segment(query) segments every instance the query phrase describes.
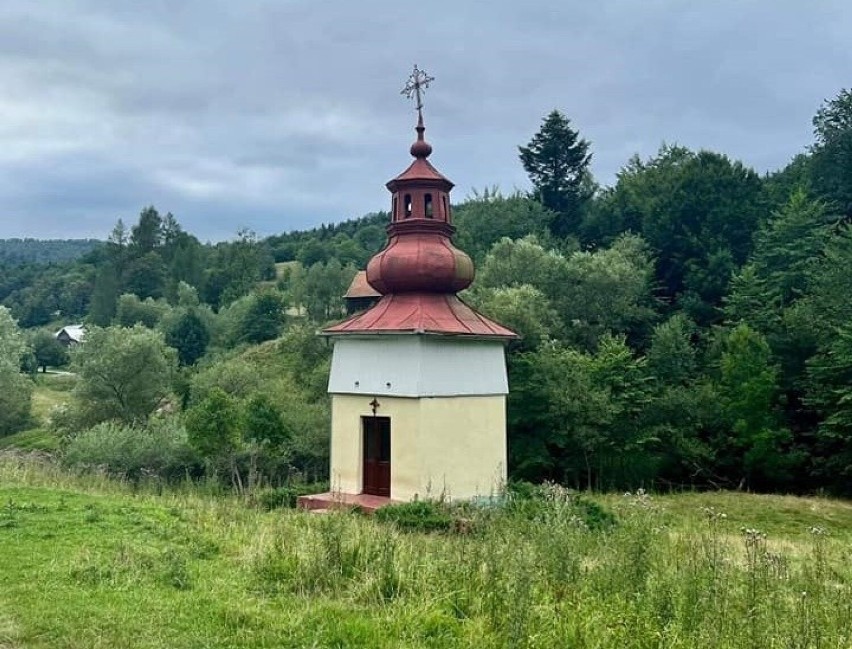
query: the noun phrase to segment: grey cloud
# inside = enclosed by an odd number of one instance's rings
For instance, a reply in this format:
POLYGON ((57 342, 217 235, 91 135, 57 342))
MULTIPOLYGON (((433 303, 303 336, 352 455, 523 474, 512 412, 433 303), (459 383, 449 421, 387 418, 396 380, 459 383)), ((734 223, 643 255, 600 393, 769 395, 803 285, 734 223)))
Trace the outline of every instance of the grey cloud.
POLYGON ((593 145, 595 175, 606 184, 633 153, 649 156, 665 141, 720 150, 762 171, 781 166, 810 142, 810 118, 821 101, 847 84, 852 59, 843 26, 851 23, 852 7, 844 1, 748 3, 731 0, 712 3, 611 0, 603 3, 482 1, 421 3, 328 1, 312 2, 185 0, 181 2, 113 0, 8 0, 0 6, 0 202, 0 236, 105 236, 119 215, 131 221, 145 204, 174 212, 183 225, 204 240, 228 237, 245 225, 265 235, 387 208, 384 182, 405 167, 415 114, 398 92, 415 61, 438 79, 427 95, 427 135, 435 147, 434 162, 458 184, 457 199, 476 188, 497 184, 506 190, 527 185, 515 149, 534 133, 546 111, 561 108, 593 145))

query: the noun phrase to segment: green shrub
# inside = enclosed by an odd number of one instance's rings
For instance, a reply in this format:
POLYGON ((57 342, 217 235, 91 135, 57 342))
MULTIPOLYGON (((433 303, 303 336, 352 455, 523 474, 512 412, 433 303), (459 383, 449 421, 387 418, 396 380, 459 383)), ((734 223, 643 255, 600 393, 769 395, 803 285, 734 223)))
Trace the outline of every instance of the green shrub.
POLYGON ((30 423, 30 413, 33 384, 29 378, 22 374, 18 373, 17 368, 8 368, 0 365, 0 437, 18 432, 26 428, 30 423))
POLYGON ((99 467, 114 475, 134 480, 144 477, 157 477, 170 481, 198 472, 199 459, 188 443, 186 431, 175 418, 155 418, 143 427, 127 426, 112 422, 103 422, 79 434, 70 441, 65 451, 64 461, 67 465, 82 468, 99 467))
POLYGON ((377 510, 375 516, 378 521, 395 524, 399 529, 406 531, 431 532, 436 531, 448 531, 452 528, 454 523, 453 519, 444 506, 433 501, 415 501, 413 502, 386 506, 377 510))
POLYGON ((507 511, 522 518, 529 519, 568 519, 591 530, 607 529, 617 524, 617 518, 611 511, 598 503, 572 490, 553 483, 534 485, 528 482, 512 482, 508 487, 507 500, 507 511))
POLYGON ((574 499, 574 506, 577 511, 578 515, 584 522, 588 528, 593 530, 610 528, 617 523, 617 518, 612 512, 598 503, 578 494, 574 499))
POLYGON ((302 483, 292 484, 259 492, 255 497, 257 505, 267 511, 280 508, 293 508, 297 505, 297 500, 299 496, 328 492, 329 483, 321 482, 314 483, 302 483))

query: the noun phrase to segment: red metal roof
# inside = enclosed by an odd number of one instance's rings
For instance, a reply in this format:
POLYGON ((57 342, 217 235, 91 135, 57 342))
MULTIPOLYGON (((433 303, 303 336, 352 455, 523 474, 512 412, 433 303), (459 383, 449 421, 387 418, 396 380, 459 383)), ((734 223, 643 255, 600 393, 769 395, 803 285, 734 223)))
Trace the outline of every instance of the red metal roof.
POLYGON ((358 271, 351 283, 343 298, 362 298, 381 297, 382 294, 377 291, 368 283, 366 271, 358 271))
POLYGON ((440 181, 452 188, 454 184, 441 174, 435 168, 429 161, 424 158, 418 158, 413 161, 409 167, 394 179, 387 184, 390 185, 400 181, 421 180, 429 180, 440 181))
POLYGON ((365 312, 354 316, 336 325, 327 328, 322 332, 327 335, 408 333, 454 335, 513 339, 519 337, 514 332, 476 312, 453 294, 416 292, 385 295, 378 303, 365 312))

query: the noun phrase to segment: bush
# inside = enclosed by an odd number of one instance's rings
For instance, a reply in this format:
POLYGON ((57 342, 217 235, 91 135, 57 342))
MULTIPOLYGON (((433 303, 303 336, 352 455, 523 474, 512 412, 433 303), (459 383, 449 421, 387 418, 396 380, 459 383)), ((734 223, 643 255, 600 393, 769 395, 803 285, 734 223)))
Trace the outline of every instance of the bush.
POLYGON ((33 383, 29 378, 17 372, 17 369, 11 370, 0 366, 0 437, 14 433, 26 428, 30 422, 30 412, 33 383))
POLYGON ((584 522, 588 528, 593 530, 602 529, 607 529, 615 525, 617 522, 616 516, 609 510, 597 503, 582 496, 576 496, 574 500, 574 505, 578 515, 584 522))
POLYGON ((329 484, 325 482, 316 482, 314 483, 301 483, 288 485, 277 488, 262 491, 255 495, 255 500, 258 506, 263 509, 269 511, 280 508, 295 508, 299 496, 328 492, 329 484))
POLYGON ((174 418, 154 418, 145 427, 127 426, 112 422, 103 422, 81 433, 70 441, 65 451, 64 461, 67 465, 82 468, 99 467, 116 476, 137 480, 146 476, 157 477, 169 481, 179 480, 189 474, 197 474, 199 470, 199 459, 188 443, 185 428, 174 418))
POLYGON ((413 502, 387 506, 376 510, 375 517, 379 522, 392 523, 402 530, 407 531, 430 532, 445 532, 451 530, 454 524, 453 519, 444 506, 433 501, 415 501, 413 502))
POLYGON ((548 520, 556 518, 563 519, 567 517, 591 530, 611 529, 617 522, 616 516, 608 509, 587 497, 554 483, 545 483, 537 486, 524 480, 508 484, 508 512, 526 519, 541 519, 548 520))

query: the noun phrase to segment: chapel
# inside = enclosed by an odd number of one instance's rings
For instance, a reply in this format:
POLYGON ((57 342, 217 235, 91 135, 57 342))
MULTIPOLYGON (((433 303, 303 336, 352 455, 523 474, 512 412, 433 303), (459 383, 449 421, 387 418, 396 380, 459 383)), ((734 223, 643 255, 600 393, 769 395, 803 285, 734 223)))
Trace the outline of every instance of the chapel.
MULTIPOLYGON (((364 506, 416 499, 467 499, 493 495, 505 485, 507 465, 506 436, 506 397, 508 390, 505 356, 505 343, 518 335, 472 309, 456 295, 474 281, 474 266, 470 257, 454 246, 450 192, 454 185, 429 162, 433 147, 426 141, 422 109, 422 91, 432 79, 416 67, 406 88, 417 101, 416 139, 409 149, 414 162, 385 185, 391 193, 391 215, 386 246, 367 263, 366 282, 380 297, 370 308, 322 331, 334 345, 328 389, 332 407, 330 478, 332 494, 339 499, 364 506)), ((300 502, 307 508, 322 506, 323 497, 307 497, 300 502)))

